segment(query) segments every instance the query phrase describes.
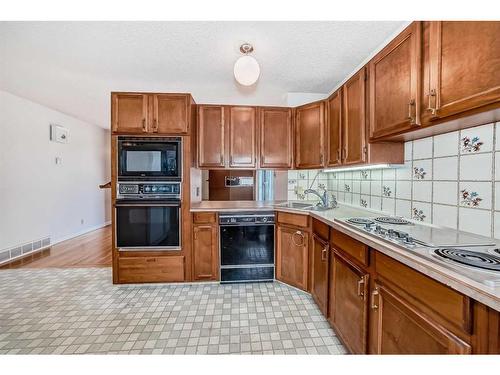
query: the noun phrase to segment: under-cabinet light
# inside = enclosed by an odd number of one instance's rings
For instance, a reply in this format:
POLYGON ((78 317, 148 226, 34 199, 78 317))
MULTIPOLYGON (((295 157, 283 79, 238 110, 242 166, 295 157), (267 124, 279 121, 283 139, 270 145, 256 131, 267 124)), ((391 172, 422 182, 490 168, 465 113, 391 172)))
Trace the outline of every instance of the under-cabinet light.
POLYGON ((326 169, 321 170, 326 173, 340 172, 347 171, 365 170, 372 169, 381 169, 396 168, 400 168, 405 166, 402 164, 370 164, 372 165, 356 166, 345 167, 326 169))

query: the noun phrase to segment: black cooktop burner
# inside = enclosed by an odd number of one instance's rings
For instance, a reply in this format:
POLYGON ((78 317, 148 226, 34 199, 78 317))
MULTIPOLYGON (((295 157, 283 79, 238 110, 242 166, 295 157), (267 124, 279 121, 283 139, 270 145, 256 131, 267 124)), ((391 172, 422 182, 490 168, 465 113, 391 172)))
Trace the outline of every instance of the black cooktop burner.
POLYGON ((347 220, 347 221, 353 224, 361 225, 370 224, 374 224, 374 221, 370 219, 364 218, 351 218, 347 220))
POLYGON ((375 218, 375 221, 386 224, 398 225, 402 225, 409 224, 409 221, 405 219, 398 217, 382 216, 384 217, 379 217, 375 218))
POLYGON ((476 252, 462 249, 446 248, 434 250, 435 254, 436 254, 444 258, 452 260, 456 262, 470 266, 496 271, 500 271, 500 257, 480 252, 476 252))

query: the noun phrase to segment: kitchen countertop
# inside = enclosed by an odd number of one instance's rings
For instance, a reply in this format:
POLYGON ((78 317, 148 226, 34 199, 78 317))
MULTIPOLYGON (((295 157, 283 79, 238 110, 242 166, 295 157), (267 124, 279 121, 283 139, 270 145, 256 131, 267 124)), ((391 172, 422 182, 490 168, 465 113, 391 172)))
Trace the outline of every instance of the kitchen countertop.
MULTIPOLYGON (((370 235, 363 231, 354 229, 337 219, 352 217, 372 217, 381 216, 382 212, 341 204, 337 208, 324 211, 315 211, 275 206, 285 201, 203 201, 199 203, 192 203, 191 212, 215 211, 220 212, 255 211, 271 211, 291 212, 300 214, 309 215, 315 218, 396 260, 458 291, 500 312, 500 286, 490 286, 480 283, 462 275, 440 264, 418 256, 401 247, 370 235)), ((447 228, 433 226, 445 235, 455 236, 457 231, 447 228)))

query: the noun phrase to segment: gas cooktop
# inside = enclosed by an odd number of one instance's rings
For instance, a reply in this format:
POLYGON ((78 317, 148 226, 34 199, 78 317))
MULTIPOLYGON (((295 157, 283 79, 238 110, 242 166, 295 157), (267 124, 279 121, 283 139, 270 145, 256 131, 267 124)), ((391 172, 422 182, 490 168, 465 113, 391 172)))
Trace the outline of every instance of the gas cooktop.
POLYGON ((411 222, 401 217, 382 216, 373 218, 361 217, 337 219, 349 226, 364 233, 390 243, 428 260, 439 264, 460 274, 487 285, 494 286, 500 286, 500 250, 490 238, 445 228, 411 222))

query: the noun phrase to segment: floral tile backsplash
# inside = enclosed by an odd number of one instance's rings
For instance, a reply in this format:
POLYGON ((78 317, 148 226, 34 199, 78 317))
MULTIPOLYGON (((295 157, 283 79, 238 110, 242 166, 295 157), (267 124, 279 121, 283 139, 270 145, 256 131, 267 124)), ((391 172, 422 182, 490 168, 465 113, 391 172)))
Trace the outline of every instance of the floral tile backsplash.
POLYGON ((363 170, 326 173, 316 170, 289 171, 288 192, 288 200, 317 200, 316 196, 303 193, 307 188, 328 190, 328 194, 334 194, 339 202, 382 211, 388 214, 400 216, 500 239, 500 122, 426 138, 405 143, 405 167, 395 169, 363 170))

